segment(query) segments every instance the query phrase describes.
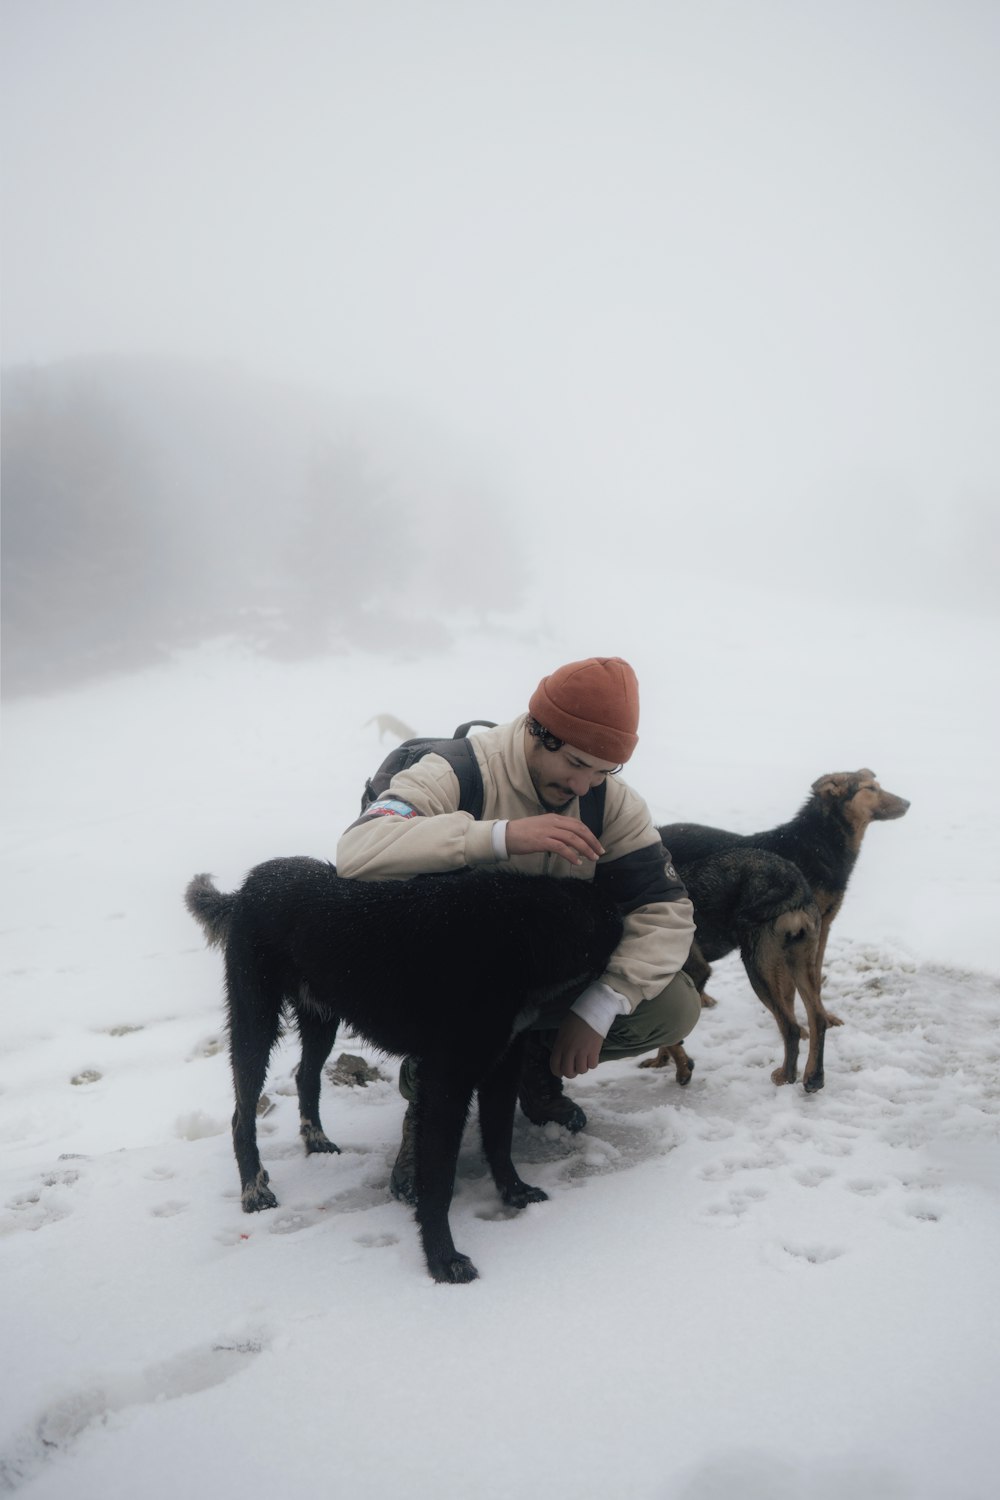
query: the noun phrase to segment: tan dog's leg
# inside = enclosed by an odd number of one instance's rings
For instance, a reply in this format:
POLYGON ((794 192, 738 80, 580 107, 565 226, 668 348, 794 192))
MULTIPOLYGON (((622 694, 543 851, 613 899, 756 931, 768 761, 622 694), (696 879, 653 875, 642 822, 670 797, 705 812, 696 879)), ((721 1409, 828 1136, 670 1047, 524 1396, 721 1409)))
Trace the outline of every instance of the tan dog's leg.
MULTIPOLYGON (((841 908, 843 895, 836 899, 823 911, 812 969, 814 990, 817 997, 821 996, 823 979, 823 966, 828 938, 832 923, 841 908)), ((826 1011, 820 998, 819 1003, 824 1012, 828 1024, 836 1026, 843 1024, 839 1017, 826 1011)))
MULTIPOLYGON (((682 1043, 661 1046, 655 1055, 640 1062, 640 1068, 660 1069, 673 1064, 677 1081, 682 1086, 689 1082, 693 1072, 694 1064, 687 1054, 682 1043)), ((695 941, 683 968, 698 989, 703 1007, 715 1006, 716 1001, 704 993, 704 985, 711 973, 711 967, 705 959, 698 945, 695 941)))
POLYGON ((673 1063, 677 1083, 683 1086, 689 1082, 693 1073, 694 1064, 686 1052, 682 1043, 661 1046, 654 1056, 642 1060, 639 1064, 640 1068, 653 1069, 661 1069, 673 1063))
MULTIPOLYGON (((783 956, 786 975, 785 985, 792 985, 792 1004, 796 988, 801 997, 807 1014, 808 1027, 805 1033, 810 1043, 803 1078, 803 1086, 807 1092, 814 1092, 823 1087, 824 1075, 824 1043, 828 1024, 842 1024, 839 1020, 829 1016, 822 1003, 821 992, 816 980, 819 938, 814 925, 811 929, 803 929, 797 937, 786 932, 783 956)), ((775 924, 780 929, 782 922, 789 922, 798 914, 790 913, 775 924)))
POLYGON ((785 1053, 784 1063, 772 1072, 772 1081, 777 1085, 794 1083, 797 1077, 800 1030, 794 1014, 794 986, 781 950, 781 943, 772 925, 757 931, 755 943, 746 943, 740 953, 754 992, 774 1017, 783 1040, 785 1053))

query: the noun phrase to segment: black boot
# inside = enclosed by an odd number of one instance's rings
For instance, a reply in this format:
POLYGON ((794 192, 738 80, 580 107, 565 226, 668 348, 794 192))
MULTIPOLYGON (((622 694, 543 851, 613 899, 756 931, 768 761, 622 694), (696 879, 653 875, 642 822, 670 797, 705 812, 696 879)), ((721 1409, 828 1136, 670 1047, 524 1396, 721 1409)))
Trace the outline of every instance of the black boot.
POLYGON ((399 1201, 415 1206, 417 1201, 415 1175, 415 1106, 410 1102, 404 1116, 401 1143, 390 1177, 390 1194, 399 1201))
POLYGON ((554 1075, 550 1068, 550 1050, 539 1033, 529 1032, 526 1040, 518 1089, 518 1098, 522 1111, 533 1124, 542 1125, 552 1120, 573 1134, 585 1128, 587 1121, 584 1111, 563 1093, 562 1080, 554 1075))

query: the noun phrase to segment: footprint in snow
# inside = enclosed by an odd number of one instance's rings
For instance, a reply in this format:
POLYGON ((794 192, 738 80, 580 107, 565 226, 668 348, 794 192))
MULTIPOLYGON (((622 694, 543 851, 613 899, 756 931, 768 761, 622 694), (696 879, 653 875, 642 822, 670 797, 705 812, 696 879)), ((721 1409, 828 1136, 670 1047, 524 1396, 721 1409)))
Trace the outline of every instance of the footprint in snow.
POLYGON ((803 1244, 793 1245, 785 1244, 781 1247, 786 1255, 796 1261, 812 1265, 824 1265, 842 1257, 846 1252, 844 1247, 815 1244, 803 1244))
POLYGON ((55 1168, 44 1174, 37 1186, 29 1188, 8 1200, 0 1217, 0 1236, 24 1230, 34 1232, 67 1218, 72 1213, 72 1205, 65 1191, 79 1181, 80 1172, 72 1168, 55 1168))
POLYGON ((314 1225, 317 1221, 317 1215, 313 1212, 302 1210, 293 1210, 283 1211, 279 1209, 276 1217, 268 1216, 267 1227, 270 1234, 282 1236, 297 1233, 314 1225))
POLYGON ((727 1198, 707 1205, 702 1211, 702 1216, 716 1222, 723 1220, 739 1220, 755 1205, 764 1202, 767 1197, 767 1190, 761 1187, 749 1187, 744 1190, 733 1190, 727 1198))
POLYGON ((934 1223, 939 1222, 943 1216, 943 1209, 933 1200, 921 1197, 908 1202, 904 1207, 904 1213, 909 1217, 919 1222, 934 1223))
POLYGON ((792 1177, 802 1186, 808 1188, 815 1188, 834 1175, 833 1170, 822 1166, 810 1166, 792 1172, 792 1177))
POLYGON ((847 1190, 860 1196, 869 1197, 878 1196, 886 1190, 888 1183, 883 1179, 854 1179, 846 1181, 844 1185, 847 1190))
POLYGON ((784 1158, 778 1154, 765 1152, 755 1156, 724 1157, 701 1168, 699 1174, 705 1181, 724 1181, 740 1173, 772 1169, 784 1165, 784 1158))
POLYGON ((326 1214, 338 1214, 363 1212, 391 1201, 388 1190, 388 1177, 377 1182, 359 1184, 334 1195, 319 1205, 321 1211, 326 1214))
POLYGON ((132 1407, 156 1404, 208 1390, 232 1378, 269 1345, 268 1337, 256 1334, 221 1338, 215 1343, 181 1353, 165 1361, 69 1394, 42 1411, 39 1416, 0 1450, 0 1491, 12 1491, 26 1483, 52 1458, 66 1455, 87 1430, 107 1422, 108 1418, 132 1407))

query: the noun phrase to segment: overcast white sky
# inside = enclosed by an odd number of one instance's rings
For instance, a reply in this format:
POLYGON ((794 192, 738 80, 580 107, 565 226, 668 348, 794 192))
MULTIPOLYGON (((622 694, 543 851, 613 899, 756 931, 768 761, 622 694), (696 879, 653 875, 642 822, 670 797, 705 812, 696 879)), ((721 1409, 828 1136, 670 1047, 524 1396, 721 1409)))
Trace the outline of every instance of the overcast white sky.
POLYGON ((5 363, 115 350, 220 356, 415 416, 468 450, 529 506, 540 545, 566 554, 602 520, 641 525, 644 547, 673 567, 684 549, 869 528, 865 544, 840 537, 832 559, 867 563, 871 541, 932 577, 946 516, 953 515, 974 570, 992 576, 1000 499, 1000 5, 988 0, 336 0, 3 0, 3 354, 5 363))

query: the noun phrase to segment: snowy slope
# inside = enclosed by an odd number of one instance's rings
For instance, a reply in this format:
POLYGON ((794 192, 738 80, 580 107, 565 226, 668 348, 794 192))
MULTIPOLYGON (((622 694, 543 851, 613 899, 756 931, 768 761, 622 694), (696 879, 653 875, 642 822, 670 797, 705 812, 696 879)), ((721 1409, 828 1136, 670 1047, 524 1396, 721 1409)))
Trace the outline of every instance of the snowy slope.
POLYGON ((33 1500, 275 1496, 301 1485, 339 1496, 670 1500, 939 1497, 980 1500, 996 1492, 1000 1223, 1000 954, 996 929, 998 812, 989 795, 997 716, 980 674, 994 644, 982 622, 910 615, 860 619, 826 658, 759 607, 698 623, 692 652, 663 658, 652 633, 561 614, 558 629, 470 631, 445 655, 273 664, 217 644, 145 674, 8 706, 5 716, 0 1171, 0 1484, 33 1500), (827 1037, 827 1088, 815 1097, 770 1085, 779 1035, 732 958, 716 968, 716 996, 688 1045, 698 1064, 689 1089, 628 1063, 606 1065, 571 1087, 591 1119, 579 1138, 517 1122, 514 1161, 552 1200, 513 1218, 501 1211, 469 1127, 451 1221, 482 1274, 472 1287, 437 1287, 426 1276, 411 1215, 386 1192, 402 1111, 392 1064, 350 1041, 381 1073, 367 1089, 324 1086, 323 1121, 344 1154, 306 1159, 299 1148, 290 1041, 274 1057, 260 1138, 280 1209, 244 1217, 227 1127, 232 1101, 221 1027, 221 966, 181 906, 186 879, 205 868, 230 889, 253 863, 283 852, 330 856, 381 748, 369 717, 391 711, 423 732, 447 732, 464 716, 512 717, 544 670, 596 650, 632 658, 643 686, 642 745, 628 773, 660 818, 697 818, 749 831, 790 817, 820 773, 867 764, 914 805, 904 821, 871 829, 830 946, 826 997, 847 1023, 827 1037))

